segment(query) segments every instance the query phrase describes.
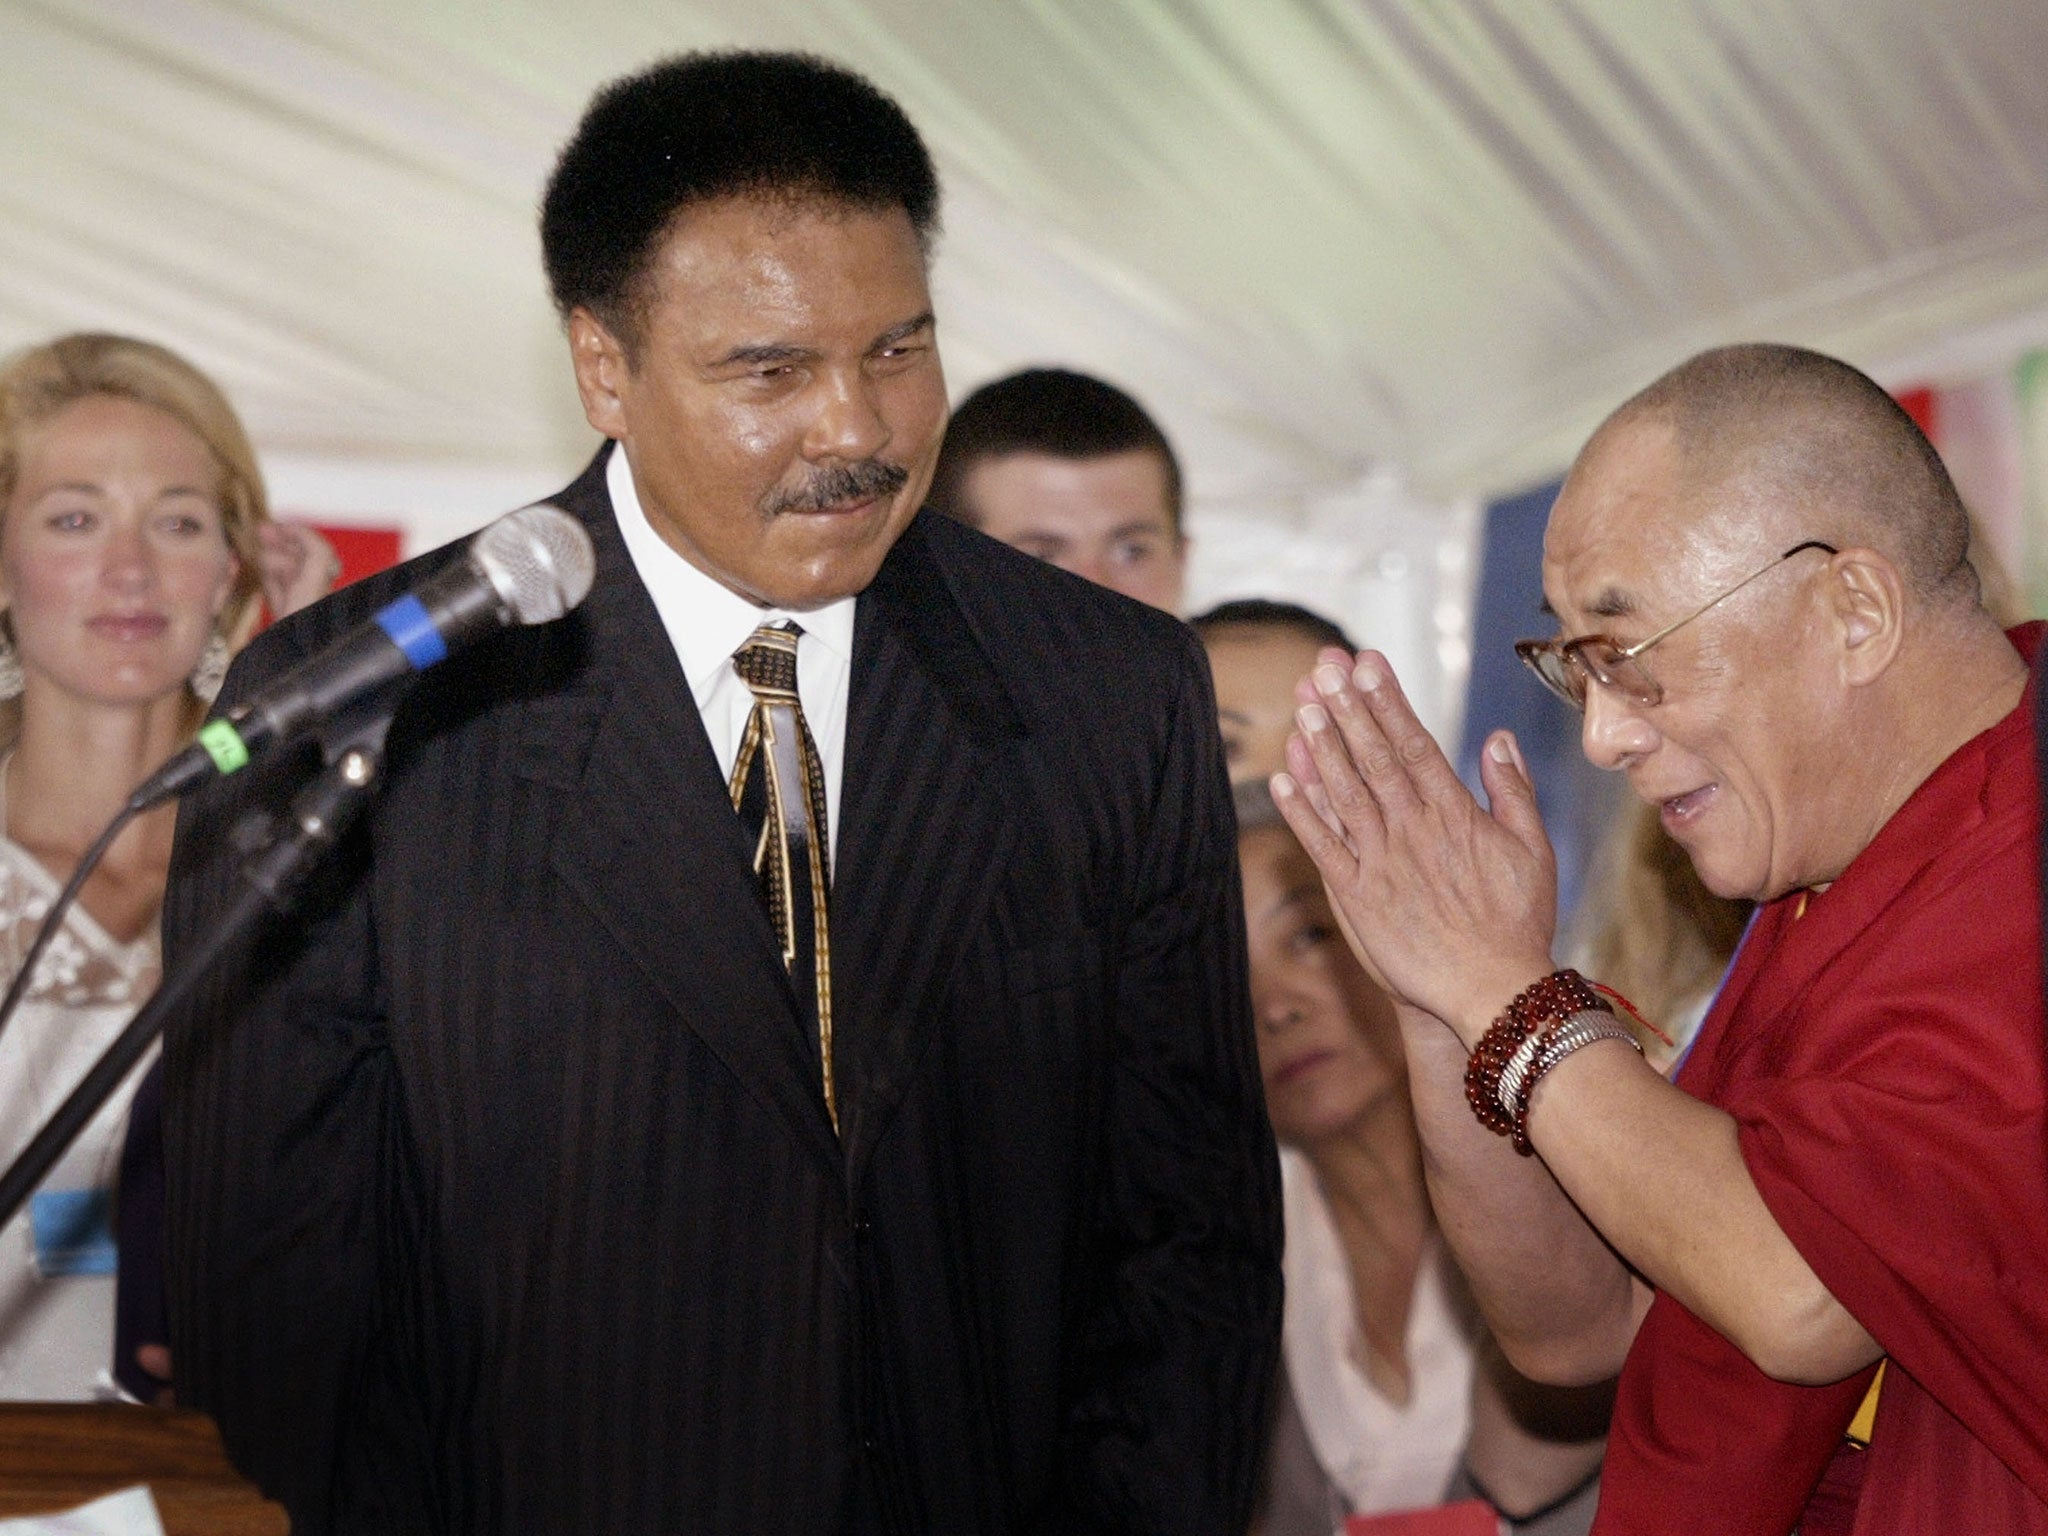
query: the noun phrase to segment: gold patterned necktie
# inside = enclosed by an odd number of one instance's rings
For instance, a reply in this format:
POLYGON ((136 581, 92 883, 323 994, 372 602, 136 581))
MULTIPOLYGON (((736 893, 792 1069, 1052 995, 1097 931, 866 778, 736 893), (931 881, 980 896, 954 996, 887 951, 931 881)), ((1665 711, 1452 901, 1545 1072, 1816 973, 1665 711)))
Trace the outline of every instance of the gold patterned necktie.
POLYGON ((806 1012, 815 1015, 824 1100, 836 1133, 838 1125, 833 1067, 829 948, 829 846, 824 774, 797 691, 797 645, 802 632, 792 624, 760 627, 732 659, 735 670, 756 698, 735 760, 729 785, 730 798, 753 842, 753 860, 791 981, 806 1012))

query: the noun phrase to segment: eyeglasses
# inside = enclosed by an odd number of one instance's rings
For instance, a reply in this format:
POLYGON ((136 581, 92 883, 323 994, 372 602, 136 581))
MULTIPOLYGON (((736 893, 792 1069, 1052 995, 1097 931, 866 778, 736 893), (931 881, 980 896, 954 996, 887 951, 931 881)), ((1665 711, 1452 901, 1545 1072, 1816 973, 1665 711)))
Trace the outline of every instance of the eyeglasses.
POLYGON ((1526 640, 1515 642, 1515 652, 1550 691, 1576 710, 1584 711, 1589 679, 1619 692, 1638 706, 1652 706, 1662 701, 1663 690, 1638 659, 1648 650, 1779 565, 1810 549, 1833 555, 1839 552, 1832 545, 1815 540, 1798 544, 1673 623, 1632 646, 1622 647, 1605 635, 1590 635, 1568 640, 1526 640))

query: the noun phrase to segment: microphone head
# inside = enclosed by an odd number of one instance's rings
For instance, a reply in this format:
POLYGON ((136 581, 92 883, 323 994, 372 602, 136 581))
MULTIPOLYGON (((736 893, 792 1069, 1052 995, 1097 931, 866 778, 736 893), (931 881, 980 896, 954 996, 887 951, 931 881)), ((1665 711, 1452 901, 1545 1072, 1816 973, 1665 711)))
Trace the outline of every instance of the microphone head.
POLYGON ((594 581, 594 551, 588 534, 578 521, 549 503, 537 503, 498 519, 476 534, 469 550, 470 560, 483 572, 519 625, 532 625, 555 620, 583 601, 594 581))

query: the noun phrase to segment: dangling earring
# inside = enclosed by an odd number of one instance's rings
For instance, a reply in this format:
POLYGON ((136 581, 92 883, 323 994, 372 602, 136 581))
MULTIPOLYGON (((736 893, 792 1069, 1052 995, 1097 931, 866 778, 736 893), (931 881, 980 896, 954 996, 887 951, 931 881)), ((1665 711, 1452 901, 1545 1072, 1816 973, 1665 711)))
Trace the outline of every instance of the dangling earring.
POLYGON ((23 692, 25 685, 22 669, 14 647, 11 626, 4 609, 0 611, 0 701, 16 698, 23 692))
MULTIPOLYGON (((211 633, 194 670, 188 680, 191 691, 203 703, 211 704, 219 693, 231 660, 231 652, 226 638, 217 630, 211 633)), ((4 671, 0 671, 0 687, 4 687, 4 671)), ((7 659, 12 662, 11 650, 7 659)))

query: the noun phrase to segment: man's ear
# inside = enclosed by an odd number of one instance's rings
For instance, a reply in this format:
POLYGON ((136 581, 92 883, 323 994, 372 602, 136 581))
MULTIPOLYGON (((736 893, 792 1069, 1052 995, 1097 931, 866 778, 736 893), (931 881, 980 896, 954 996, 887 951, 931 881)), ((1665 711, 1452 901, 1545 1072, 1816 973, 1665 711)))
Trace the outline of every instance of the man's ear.
POLYGON ((631 369, 623 345, 601 321, 586 308, 573 308, 568 319, 568 335, 576 384, 587 420, 598 433, 621 440, 627 431, 624 397, 630 385, 631 369))
POLYGON ((1902 644, 1906 586, 1896 565, 1885 554, 1867 547, 1851 547, 1831 557, 1825 579, 1828 611, 1840 648, 1842 680, 1854 687, 1874 681, 1887 670, 1902 644))

